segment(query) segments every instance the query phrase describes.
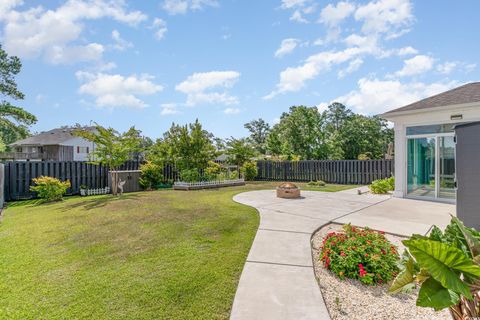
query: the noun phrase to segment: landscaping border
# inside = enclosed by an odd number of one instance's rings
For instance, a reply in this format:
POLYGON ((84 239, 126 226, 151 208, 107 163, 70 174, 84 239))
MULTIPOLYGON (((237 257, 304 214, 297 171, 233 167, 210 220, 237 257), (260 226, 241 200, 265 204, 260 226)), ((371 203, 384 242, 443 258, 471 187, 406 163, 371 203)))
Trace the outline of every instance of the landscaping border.
POLYGON ((234 186, 241 186, 245 185, 245 179, 236 179, 234 180, 209 181, 197 182, 186 182, 178 181, 174 183, 173 188, 175 190, 185 190, 183 191, 194 190, 205 189, 225 187, 234 186))

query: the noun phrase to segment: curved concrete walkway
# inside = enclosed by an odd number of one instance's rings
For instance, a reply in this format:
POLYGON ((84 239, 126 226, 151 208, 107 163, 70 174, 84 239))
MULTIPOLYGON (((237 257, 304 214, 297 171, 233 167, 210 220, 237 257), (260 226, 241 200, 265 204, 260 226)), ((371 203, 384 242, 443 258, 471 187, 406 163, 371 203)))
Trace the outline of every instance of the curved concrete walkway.
MULTIPOLYGON (((289 200, 277 198, 274 190, 253 191, 239 194, 234 197, 234 201, 257 208, 261 218, 260 225, 242 273, 232 308, 231 319, 260 319, 264 320, 273 319, 330 319, 319 288, 314 275, 310 242, 312 233, 318 228, 335 220, 343 222, 350 215, 356 215, 356 225, 362 225, 362 211, 368 217, 389 209, 381 206, 393 200, 389 196, 367 195, 357 195, 357 188, 335 193, 302 191, 302 199, 289 200)), ((451 205, 433 203, 433 210, 441 215, 441 222, 448 221, 448 215, 451 205)), ((394 228, 400 223, 384 218, 379 226, 369 225, 373 228, 386 229, 390 226, 394 228)), ((424 234, 431 226, 427 224, 412 224, 424 234)), ((435 223, 429 214, 430 223, 435 223)), ((373 220, 366 219, 370 224, 373 220)))

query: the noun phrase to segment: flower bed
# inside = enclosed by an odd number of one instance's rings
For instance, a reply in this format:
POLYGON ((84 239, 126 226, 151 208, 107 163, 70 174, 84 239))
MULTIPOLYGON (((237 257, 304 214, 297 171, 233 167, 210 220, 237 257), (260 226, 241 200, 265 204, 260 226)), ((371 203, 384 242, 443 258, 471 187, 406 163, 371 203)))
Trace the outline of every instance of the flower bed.
POLYGON ((186 182, 178 181, 174 183, 173 188, 175 190, 195 190, 202 189, 215 188, 233 186, 240 186, 245 185, 245 179, 235 179, 233 180, 226 180, 212 181, 190 182, 186 182))
MULTIPOLYGON (((337 233, 342 231, 342 226, 335 224, 330 224, 317 231, 312 238, 312 251, 315 273, 323 297, 331 318, 335 320, 391 319, 400 320, 445 320, 450 319, 448 311, 444 310, 440 312, 436 312, 432 309, 419 307, 416 306, 416 289, 412 292, 408 294, 404 293, 396 295, 387 294, 390 284, 366 285, 356 279, 340 278, 330 270, 326 268, 321 260, 321 249, 323 241, 327 234, 333 232, 337 233)), ((394 246, 398 247, 398 252, 403 252, 404 247, 400 240, 406 239, 401 237, 386 234, 384 235, 394 246)), ((369 270, 364 265, 364 269, 369 270)))
POLYGON ((321 260, 326 268, 333 272, 342 279, 347 278, 356 279, 365 284, 379 284, 390 281, 395 277, 399 270, 397 263, 399 259, 397 248, 390 243, 385 237, 383 232, 379 232, 366 228, 364 229, 349 225, 343 225, 343 232, 329 232, 322 242, 321 260))

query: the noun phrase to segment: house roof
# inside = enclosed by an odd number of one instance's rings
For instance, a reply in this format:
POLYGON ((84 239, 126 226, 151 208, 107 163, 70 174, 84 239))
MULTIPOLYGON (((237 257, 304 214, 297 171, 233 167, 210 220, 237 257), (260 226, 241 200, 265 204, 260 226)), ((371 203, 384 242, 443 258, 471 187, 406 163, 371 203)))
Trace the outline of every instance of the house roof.
MULTIPOLYGON (((11 146, 24 145, 60 145, 65 142, 73 138, 74 136, 72 132, 78 127, 61 127, 37 134, 32 136, 15 142, 11 144, 11 146)), ((82 127, 83 130, 93 131, 96 127, 82 127)))
POLYGON ((472 82, 447 91, 421 100, 399 108, 384 113, 385 116, 400 113, 427 109, 455 105, 480 102, 480 82, 472 82))

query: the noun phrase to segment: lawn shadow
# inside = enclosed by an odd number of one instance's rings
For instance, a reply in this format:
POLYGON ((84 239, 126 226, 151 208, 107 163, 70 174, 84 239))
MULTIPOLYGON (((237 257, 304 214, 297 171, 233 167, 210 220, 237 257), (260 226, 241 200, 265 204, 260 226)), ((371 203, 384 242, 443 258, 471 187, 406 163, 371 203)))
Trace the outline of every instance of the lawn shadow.
POLYGON ((139 197, 138 193, 128 193, 130 194, 125 194, 121 196, 106 195, 104 196, 91 198, 91 199, 86 198, 85 200, 71 203, 65 205, 62 211, 67 211, 81 207, 87 210, 90 210, 106 206, 106 205, 117 201, 138 199, 139 197))

